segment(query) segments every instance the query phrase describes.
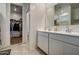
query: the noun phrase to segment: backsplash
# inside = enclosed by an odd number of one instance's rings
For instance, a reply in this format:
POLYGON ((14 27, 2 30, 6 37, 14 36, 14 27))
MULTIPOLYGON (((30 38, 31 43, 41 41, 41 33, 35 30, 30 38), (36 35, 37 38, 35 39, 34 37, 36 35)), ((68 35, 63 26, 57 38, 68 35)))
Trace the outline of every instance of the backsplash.
POLYGON ((72 32, 79 32, 79 25, 70 25, 69 28, 70 28, 72 32))
POLYGON ((60 31, 66 31, 67 26, 57 26, 57 30, 60 31))
POLYGON ((57 29, 57 31, 66 31, 67 27, 68 28, 72 31, 70 32, 79 32, 79 25, 68 25, 70 26, 55 26, 54 29, 56 27, 57 29))
MULTIPOLYGON (((69 27, 70 32, 75 32, 79 33, 79 25, 68 25, 66 26, 53 26, 51 30, 54 31, 62 31, 65 32, 69 27)), ((40 29, 43 30, 45 29, 41 27, 40 29)))

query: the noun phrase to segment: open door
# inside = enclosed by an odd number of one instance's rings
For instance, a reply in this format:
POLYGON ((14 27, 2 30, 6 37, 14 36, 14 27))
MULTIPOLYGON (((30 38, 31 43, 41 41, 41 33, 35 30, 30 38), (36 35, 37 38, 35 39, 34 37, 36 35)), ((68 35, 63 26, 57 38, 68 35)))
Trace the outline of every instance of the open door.
POLYGON ((15 44, 22 43, 22 6, 17 5, 15 4, 11 4, 10 7, 11 8, 10 11, 11 9, 10 14, 10 39, 11 37, 10 42, 11 44, 15 44))

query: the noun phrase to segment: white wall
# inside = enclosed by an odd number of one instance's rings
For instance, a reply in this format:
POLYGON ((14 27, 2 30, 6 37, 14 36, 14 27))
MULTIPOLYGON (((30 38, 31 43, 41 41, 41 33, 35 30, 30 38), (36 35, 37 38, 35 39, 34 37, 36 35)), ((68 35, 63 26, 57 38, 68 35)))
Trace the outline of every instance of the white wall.
POLYGON ((10 44, 10 3, 6 3, 6 39, 8 39, 4 42, 6 42, 6 46, 9 46, 10 44))
POLYGON ((35 47, 36 43, 36 33, 37 29, 40 29, 38 28, 42 29, 43 28, 44 30, 45 24, 45 4, 38 4, 40 3, 37 4, 33 3, 35 4, 30 4, 30 40, 29 38, 30 42, 30 45, 32 48, 35 47))
POLYGON ((29 43, 29 39, 30 31, 30 11, 28 11, 26 15, 26 19, 27 21, 26 20, 27 24, 26 22, 27 29, 26 27, 27 31, 27 39, 29 43))
POLYGON ((10 25, 9 18, 10 14, 9 16, 10 12, 9 14, 10 11, 9 7, 10 5, 5 3, 1 3, 0 6, 0 14, 1 26, 1 36, 2 44, 5 48, 5 46, 9 46, 10 44, 10 30, 9 23, 10 25))

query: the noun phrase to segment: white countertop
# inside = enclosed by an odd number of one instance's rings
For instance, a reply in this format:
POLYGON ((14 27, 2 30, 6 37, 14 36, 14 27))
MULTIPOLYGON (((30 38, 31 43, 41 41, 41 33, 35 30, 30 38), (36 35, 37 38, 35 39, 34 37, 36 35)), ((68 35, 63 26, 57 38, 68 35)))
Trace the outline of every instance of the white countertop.
POLYGON ((79 33, 75 32, 70 32, 58 31, 54 31, 42 30, 37 30, 39 31, 51 33, 61 34, 66 35, 76 36, 79 37, 79 33))

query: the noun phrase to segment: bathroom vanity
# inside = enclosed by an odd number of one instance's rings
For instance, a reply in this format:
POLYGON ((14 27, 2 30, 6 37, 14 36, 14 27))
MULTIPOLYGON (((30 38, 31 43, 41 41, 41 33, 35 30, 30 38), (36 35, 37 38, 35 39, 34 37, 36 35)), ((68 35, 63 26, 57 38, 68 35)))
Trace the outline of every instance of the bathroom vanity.
POLYGON ((78 55, 79 53, 79 34, 78 33, 74 33, 62 32, 49 31, 45 31, 41 30, 42 31, 37 31, 38 33, 38 38, 37 42, 38 40, 38 45, 37 46, 47 54, 52 55, 78 55))
POLYGON ((49 14, 48 10, 49 11, 48 9, 46 13, 47 14, 47 18, 46 21, 47 21, 45 25, 45 30, 39 30, 37 31, 38 33, 37 46, 43 51, 47 54, 52 55, 75 55, 73 54, 77 55, 78 54, 79 56, 79 15, 78 17, 79 11, 79 6, 78 8, 79 3, 75 4, 74 2, 74 4, 70 3, 62 3, 58 4, 54 6, 54 10, 52 9, 50 10, 52 10, 49 14), (53 12, 54 12, 54 15, 50 14, 53 12), (49 30, 52 30, 52 28, 55 30, 51 31, 49 30), (55 17, 50 17, 53 16, 55 17))

